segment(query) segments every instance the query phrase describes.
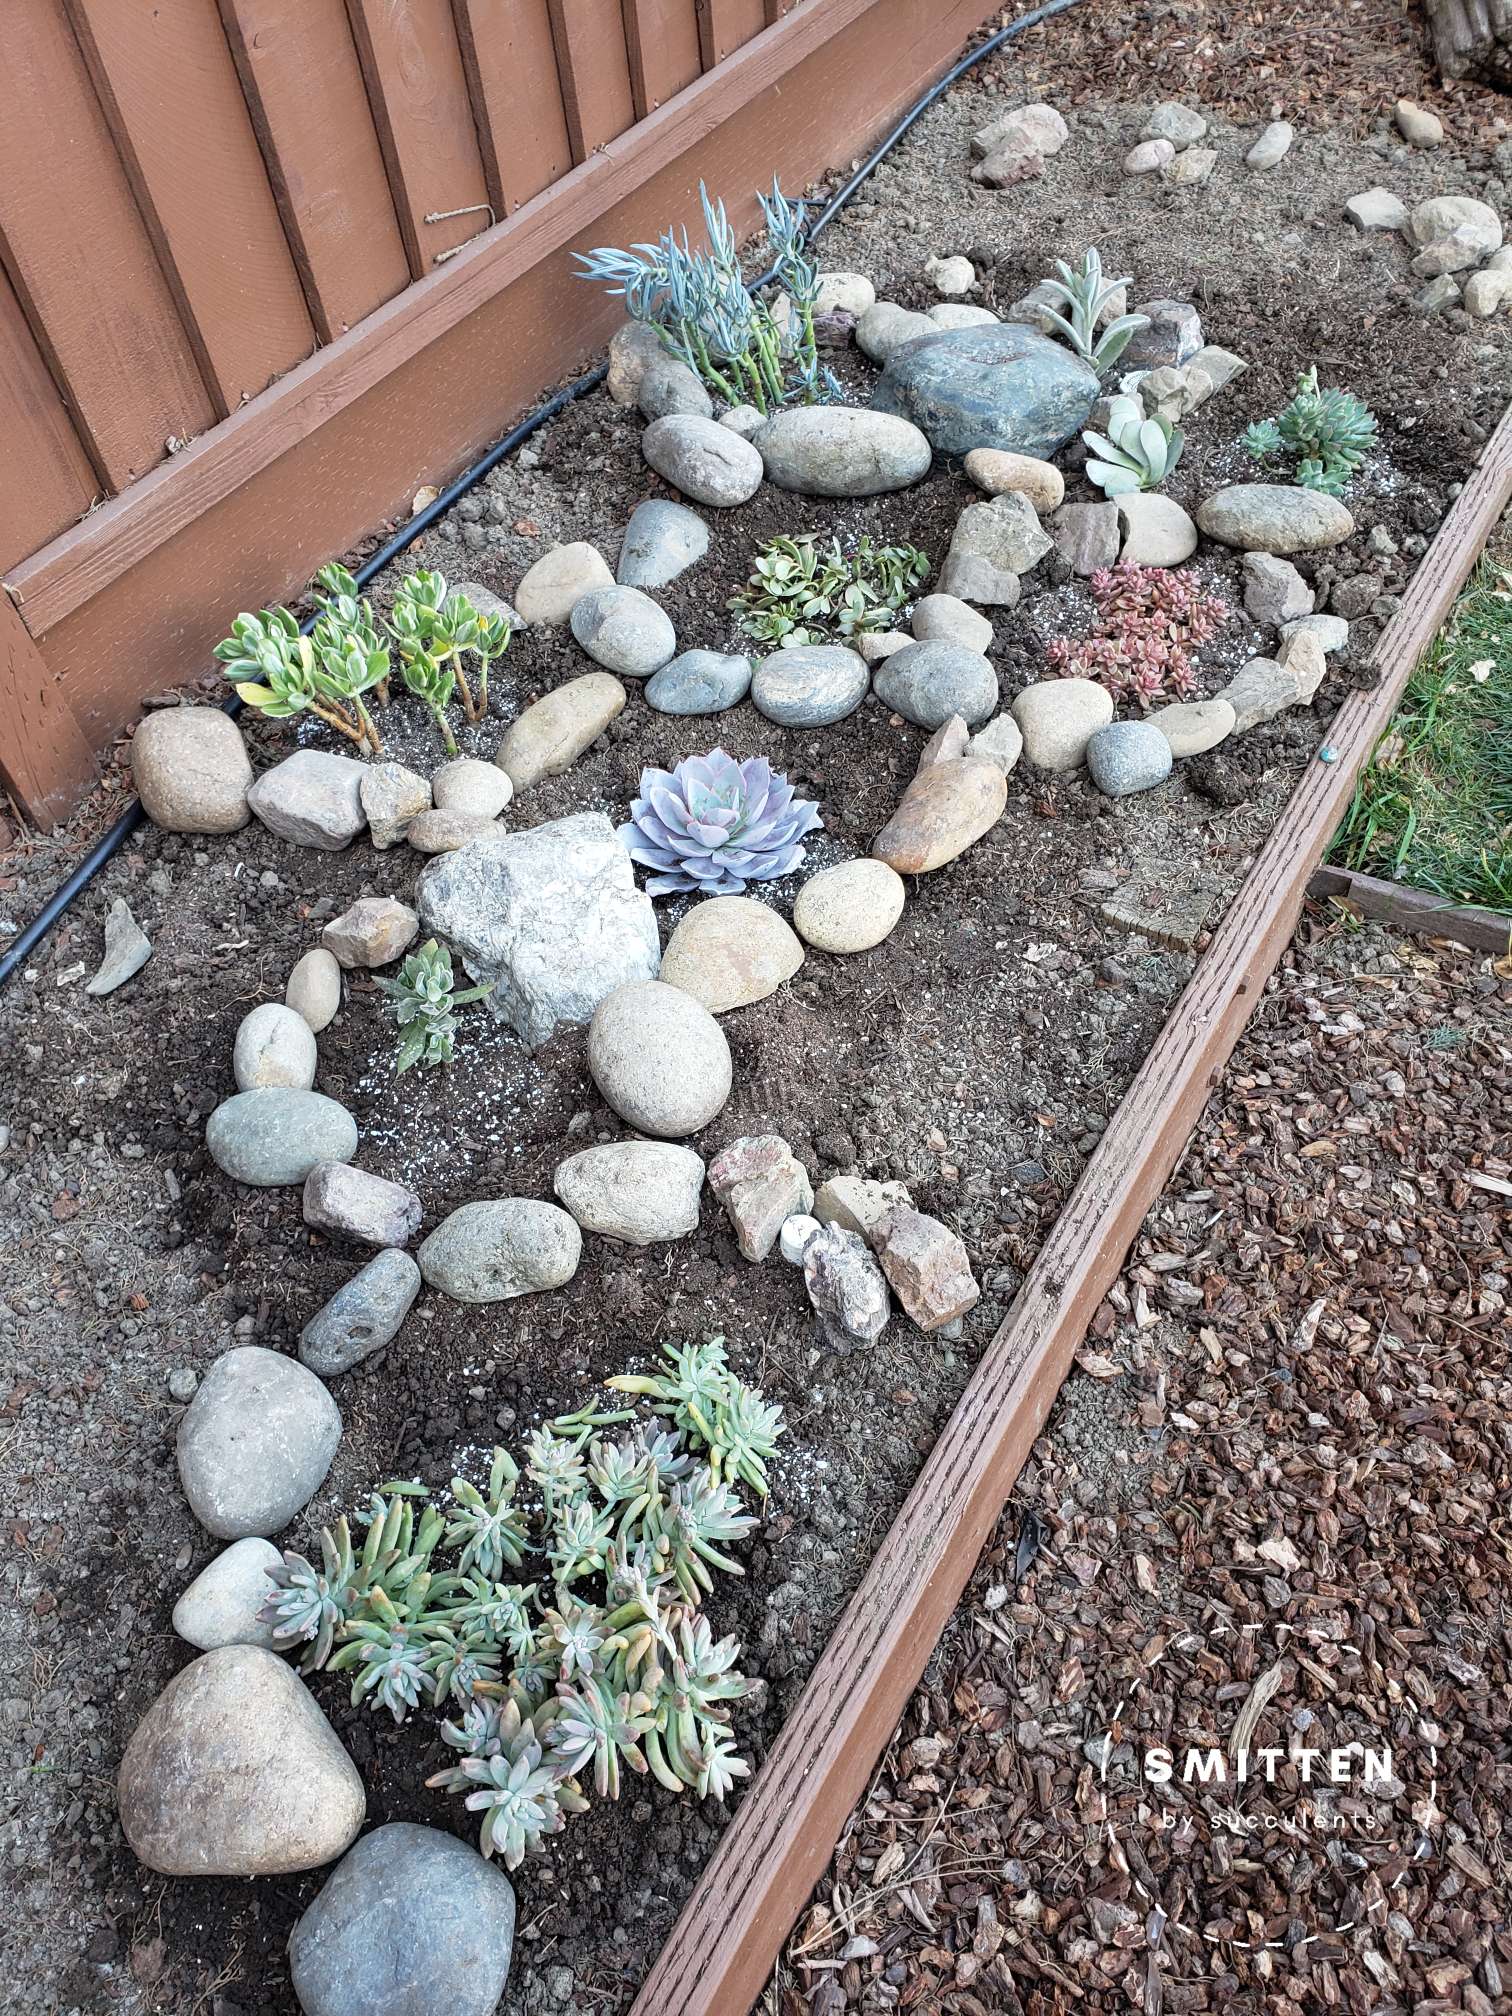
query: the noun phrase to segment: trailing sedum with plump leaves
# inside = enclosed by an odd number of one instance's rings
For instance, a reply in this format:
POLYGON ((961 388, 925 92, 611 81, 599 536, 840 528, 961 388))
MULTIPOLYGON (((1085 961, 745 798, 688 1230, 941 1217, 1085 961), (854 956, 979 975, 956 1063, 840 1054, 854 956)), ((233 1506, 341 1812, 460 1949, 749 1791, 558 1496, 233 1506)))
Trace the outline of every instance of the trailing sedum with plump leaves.
POLYGON ((617 1799, 624 1771, 652 1776, 669 1789, 722 1799, 750 1770, 729 1733, 733 1705, 760 1690, 737 1670, 738 1643, 715 1638, 700 1608, 715 1573, 743 1574, 727 1550, 757 1526, 734 1485, 737 1478, 766 1496, 766 1463, 783 1431, 781 1411, 736 1377, 720 1340, 664 1348, 664 1373, 608 1381, 613 1389, 642 1396, 673 1425, 593 1404, 540 1426, 527 1439, 523 1464, 496 1448, 485 1487, 456 1477, 447 1511, 417 1482, 390 1481, 371 1497, 360 1553, 345 1517, 320 1536, 320 1565, 292 1551, 268 1574, 273 1587, 262 1613, 279 1648, 300 1652, 300 1671, 350 1672, 352 1702, 387 1711, 398 1724, 423 1705, 456 1711, 440 1731, 455 1760, 427 1782, 460 1795, 480 1818, 480 1848, 513 1868, 589 1804, 584 1788, 617 1799), (509 1582, 530 1560, 537 1579, 509 1582))

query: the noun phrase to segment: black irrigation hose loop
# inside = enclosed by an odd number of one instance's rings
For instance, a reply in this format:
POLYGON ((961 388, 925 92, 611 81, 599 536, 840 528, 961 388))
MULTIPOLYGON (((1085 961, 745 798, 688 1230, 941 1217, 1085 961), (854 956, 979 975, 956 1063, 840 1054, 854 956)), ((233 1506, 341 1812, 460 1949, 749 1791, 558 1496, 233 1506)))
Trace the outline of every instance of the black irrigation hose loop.
MULTIPOLYGON (((423 509, 417 513, 356 571, 356 582, 363 587, 410 546, 534 432, 606 380, 607 366, 601 365, 573 381, 537 407, 423 509)), ((1015 19, 965 55, 915 103, 804 231, 810 243, 841 212, 864 182, 928 109, 955 83, 1016 36, 1079 4, 1082 0, 1046 0, 1044 4, 1015 19)), ((134 800, 0 957, 0 986, 4 985, 47 935, 75 899, 146 817, 140 799, 134 800)), ((234 719, 243 705, 233 694, 223 708, 234 719)), ((750 283, 753 288, 765 285, 776 276, 770 268, 750 283)), ((312 616, 300 624, 306 635, 316 619, 312 616)))

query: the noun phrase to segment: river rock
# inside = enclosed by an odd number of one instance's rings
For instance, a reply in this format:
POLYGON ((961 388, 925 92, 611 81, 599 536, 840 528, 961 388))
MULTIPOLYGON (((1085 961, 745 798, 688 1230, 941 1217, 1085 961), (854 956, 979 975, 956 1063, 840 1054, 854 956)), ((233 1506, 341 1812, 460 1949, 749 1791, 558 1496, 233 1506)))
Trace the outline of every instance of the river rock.
POLYGON ((581 1232, 574 1218, 557 1206, 531 1198, 513 1197, 471 1202, 452 1211, 421 1244, 416 1257, 425 1283, 460 1302, 486 1304, 561 1287, 576 1274, 581 1252, 581 1232))
POLYGON ((920 642, 943 642, 959 646, 975 653, 984 653, 991 648, 995 636, 990 621, 954 595, 936 593, 922 598, 914 607, 912 625, 914 639, 920 642))
POLYGON ((575 604, 569 623, 574 636, 583 649, 608 670, 623 676, 645 678, 670 660, 676 651, 676 634, 669 616, 649 597, 634 587, 617 586, 589 593, 575 604))
POLYGON ((1006 778, 995 763, 967 756, 933 764, 912 779, 896 812, 873 844, 872 854, 902 875, 932 872, 955 858, 989 830, 999 820, 1006 803, 1006 778))
POLYGON ((1267 171, 1277 166, 1289 152, 1295 137, 1295 129, 1288 121, 1274 120, 1266 126, 1245 155, 1246 166, 1255 171, 1267 171))
POLYGON ((921 752, 915 767, 915 776, 933 764, 965 756, 970 738, 967 723, 959 714, 952 713, 932 734, 921 752))
POLYGON ((692 415, 673 415, 653 422, 641 437, 644 460, 659 475, 692 500, 715 508, 732 508, 748 501, 761 485, 763 462, 754 445, 710 419, 692 415))
POLYGON ((650 324, 628 317, 621 323, 609 342, 607 388, 612 399, 618 405, 632 405, 636 403, 642 378, 651 363, 665 353, 657 331, 650 324))
POLYGON ((1173 757, 1185 757, 1203 753, 1219 744, 1233 732, 1236 718, 1232 706, 1225 700, 1214 699, 1171 704, 1156 710, 1149 718, 1149 723, 1165 737, 1173 757))
POLYGON ((560 775, 602 734, 623 709, 627 696, 625 687, 608 672, 597 671, 572 679, 527 707, 506 732, 494 760, 507 773, 516 793, 547 776, 560 775))
POLYGON ((287 1525, 310 1500, 325 1479, 342 1433, 341 1415, 322 1382, 296 1360, 262 1347, 246 1346, 229 1349, 213 1362, 180 1420, 176 1442, 179 1476, 192 1512, 206 1530, 223 1539, 271 1535, 287 1525))
POLYGON ((1360 230, 1402 231, 1407 227, 1409 213, 1401 198, 1390 191, 1377 187, 1363 192, 1349 199, 1345 206, 1345 217, 1360 230))
POLYGON ((1124 173, 1131 178, 1160 172, 1175 158, 1176 148, 1168 138, 1158 137, 1139 142, 1126 156, 1123 163, 1124 173))
POLYGON ((999 117, 972 135, 971 150, 975 158, 985 160, 1006 148, 1024 147, 1044 156, 1052 156, 1060 151, 1069 137, 1069 131, 1062 115, 1051 104, 1035 102, 1017 108, 999 117))
POLYGON ((265 1003, 251 1009, 238 1026, 233 1048, 233 1075, 239 1091, 244 1092, 267 1087, 282 1087, 305 1091, 313 1086, 318 1058, 314 1034, 303 1017, 285 1004, 265 1003))
POLYGON ((227 1645, 252 1645, 273 1650, 272 1626, 258 1615, 273 1591, 267 1573, 282 1564, 281 1552, 265 1538, 250 1535, 229 1545, 200 1573, 179 1598, 172 1612, 172 1626, 177 1635, 203 1652, 227 1645))
POLYGON ((1234 734, 1241 734, 1304 702, 1303 682, 1299 674, 1269 658, 1257 657, 1247 662, 1218 697, 1230 704, 1235 716, 1234 734))
POLYGON ((827 405, 789 407, 770 418, 752 440, 761 455, 768 480, 783 489, 811 496, 862 497, 898 490, 916 482, 928 473, 932 458, 929 440, 908 420, 872 409, 827 405))
POLYGON ((1116 564, 1122 539, 1122 522, 1115 501, 1096 503, 1075 503, 1063 506, 1054 517, 1050 529, 1060 556, 1076 575, 1085 578, 1100 570, 1116 564))
POLYGON ((672 1138, 696 1133, 721 1111, 731 1092, 732 1068, 728 1042, 713 1015, 691 994, 661 981, 645 980, 618 987, 601 1002, 588 1028, 587 1066, 603 1098, 630 1126, 655 1137, 672 1138))
POLYGON ((367 825, 361 802, 361 786, 367 767, 355 758, 302 748, 259 776, 247 794, 247 803, 258 819, 271 831, 292 843, 335 852, 347 846, 367 825))
POLYGON ((875 673, 875 693, 881 702, 917 726, 935 729, 957 714, 970 726, 979 726, 992 715, 999 701, 998 678, 990 662, 980 652, 944 641, 917 642, 887 659, 875 673))
POLYGON ((751 687, 752 665, 748 656, 701 649, 682 652, 647 681, 644 691, 646 701, 655 711, 678 716, 706 715, 723 711, 742 701, 751 687))
POLYGON ((935 302, 926 312, 927 318, 939 328, 948 329, 984 326, 1002 319, 992 311, 978 304, 956 301, 935 302))
POLYGON ((432 805, 432 789, 428 780, 396 761, 383 761, 365 766, 359 788, 359 800, 374 848, 384 851, 404 841, 410 821, 432 805))
POLYGON ((310 1320, 301 1332, 298 1349, 300 1361, 323 1379, 339 1376, 388 1344, 397 1335, 419 1291, 422 1277, 415 1259, 400 1247, 383 1249, 350 1278, 310 1320))
POLYGON ((853 713, 866 695, 872 678, 867 664, 855 650, 839 645, 807 645, 773 652, 756 665, 749 696, 759 712, 781 726, 809 728, 829 725, 853 713))
POLYGON ((935 1331, 965 1315, 980 1299, 980 1289, 973 1275, 966 1247, 958 1235, 941 1222, 906 1205, 895 1205, 873 1225, 869 1238, 889 1285, 911 1320, 926 1333, 935 1331))
POLYGON ((994 762, 1006 779, 1016 765, 1023 750, 1023 736, 1011 713, 1003 713, 988 723, 986 727, 969 739, 966 752, 971 757, 994 762))
POLYGON ((302 955, 291 972, 286 985, 285 1004, 300 1015, 313 1033, 317 1034, 327 1027, 339 1010, 341 1003, 341 969, 333 954, 325 947, 316 947, 302 955))
POLYGON ((292 1985, 303 2016, 493 2016, 510 1972, 516 1921, 515 1895, 502 1869, 452 1834, 410 1822, 390 1822, 369 1833, 349 1851, 293 1928, 288 1947, 292 1985))
POLYGON ((1394 108, 1394 119, 1401 134, 1412 146, 1423 149, 1433 148, 1441 144, 1444 137, 1444 129, 1438 117, 1414 101, 1404 98, 1397 101, 1394 108))
POLYGON ((1094 785, 1108 797, 1121 797, 1152 789, 1169 777, 1173 756, 1172 746, 1159 727, 1147 720, 1114 721, 1092 733, 1086 748, 1086 763, 1094 785))
POLYGON ((1135 332, 1121 359, 1121 370, 1126 373, 1166 366, 1178 367, 1193 359, 1203 346, 1203 333, 1198 310, 1190 303, 1161 299, 1139 303, 1134 312, 1147 318, 1147 325, 1135 332))
POLYGON ((1486 318, 1498 312, 1512 291, 1512 272, 1487 268, 1468 275, 1463 288, 1463 304, 1467 313, 1479 319, 1486 318))
POLYGON ((721 1150, 709 1167, 709 1186, 720 1200, 735 1231, 740 1252, 748 1260, 757 1264, 767 1258, 789 1218, 810 1211, 814 1193, 807 1173, 785 1140, 775 1135, 740 1137, 721 1150))
POLYGON ((406 1187, 383 1177, 339 1163, 320 1163, 310 1173, 303 1186, 302 1209, 306 1225, 379 1247, 404 1247, 419 1229, 422 1215, 421 1198, 406 1187))
POLYGON ((660 980, 689 994, 716 1016, 765 998, 796 973, 803 962, 803 947, 784 918, 766 905, 742 894, 712 897, 696 904, 677 926, 663 953, 660 980))
POLYGON ((1282 625, 1282 637, 1286 639, 1304 630, 1317 638, 1325 653, 1330 654, 1345 649, 1349 640, 1349 622, 1337 614, 1312 614, 1282 625))
POLYGON ((805 1213, 796 1213, 785 1221, 780 1231, 778 1244, 781 1256, 789 1265, 801 1265, 809 1240, 822 1229, 817 1219, 805 1213))
POLYGON ((482 815, 458 810, 433 807, 420 813, 411 821, 407 834, 408 843, 415 852, 427 856, 436 856, 456 851, 475 839, 498 829, 496 821, 482 815))
POLYGON ((973 181, 992 189, 1009 189, 1024 181, 1037 178, 1044 173, 1045 156, 1036 149, 1020 142, 1006 144, 982 161, 974 165, 970 172, 973 181))
POLYGON ((1007 323, 932 332, 892 355, 875 390, 873 405, 914 422, 938 453, 963 456, 979 447, 1006 450, 1042 460, 1054 454, 1086 423, 1100 390, 1096 374, 1067 348, 1021 323, 1007 323))
POLYGON ((557 1197, 583 1229, 637 1247, 681 1239, 697 1231, 705 1167, 701 1158, 687 1147, 664 1141, 629 1141, 600 1145, 577 1153, 560 1164, 552 1181, 557 1197))
POLYGON ((896 630, 882 632, 860 632, 856 639, 856 647, 865 662, 870 666, 875 666, 916 640, 908 632, 896 630))
POLYGON ((1462 291, 1456 280, 1450 275, 1441 275, 1431 280, 1415 298, 1416 306, 1426 314, 1437 314, 1460 305, 1462 298, 1462 291))
POLYGON ((367 897, 356 900, 346 911, 326 925, 322 932, 322 944, 335 955, 339 964, 348 969, 381 967, 399 959, 414 939, 419 926, 416 914, 408 905, 390 897, 367 897))
POLYGON ((250 818, 248 795, 254 776, 241 734, 233 720, 217 706, 180 706, 151 712, 139 723, 130 746, 133 785, 148 817, 166 831, 195 834, 222 834, 240 829, 250 818))
POLYGON ((874 362, 885 365, 894 354, 921 337, 937 335, 938 327, 927 315, 905 309, 891 301, 877 301, 858 318, 855 333, 857 343, 865 355, 874 362))
POLYGON ((744 403, 728 409, 718 416, 718 422, 748 441, 765 423, 766 416, 755 406, 744 403))
POLYGON ((685 361, 664 350, 656 357, 649 360, 640 380, 635 401, 646 421, 653 421, 671 415, 695 415, 706 418, 712 417, 713 404, 709 393, 697 373, 685 361))
POLYGON ((510 803, 513 793, 512 782, 496 764, 476 757, 459 757, 440 766, 433 774, 431 782, 435 805, 438 809, 463 813, 487 820, 495 819, 510 803))
POLYGON ((614 585, 613 576, 604 558, 591 543, 578 541, 552 547, 531 565, 515 590, 515 603, 524 621, 529 625, 559 626, 568 623, 573 607, 585 595, 614 585))
POLYGON ((875 284, 864 274, 842 271, 825 271, 818 276, 814 310, 817 317, 842 311, 858 318, 876 302, 875 284))
POLYGON ((904 909, 906 888, 897 872, 880 859, 855 859, 819 871, 802 886, 794 903, 793 924, 799 936, 814 948, 834 954, 850 955, 867 951, 883 941, 895 927, 904 909))
POLYGON ((1314 632, 1301 628, 1282 641, 1275 654, 1277 663, 1297 681, 1299 704, 1309 703, 1315 696, 1327 672, 1327 661, 1322 642, 1314 632))
POLYGON ((1199 507, 1196 516, 1200 532, 1229 546, 1281 556, 1331 547, 1349 538, 1355 529, 1352 515, 1338 499, 1300 486, 1265 483, 1244 483, 1219 490, 1199 507))
POLYGON ((1124 535, 1119 557, 1121 564, 1149 567, 1176 567, 1188 560, 1198 548, 1198 531, 1188 513, 1174 500, 1157 492, 1137 492, 1119 496, 1115 501, 1124 535))
POLYGON ((810 1301, 820 1319, 825 1345, 831 1352, 846 1355, 875 1342, 888 1322, 891 1308, 887 1282, 878 1263, 860 1236, 837 1225, 827 1225, 808 1239, 803 1251, 803 1274, 810 1301))
POLYGON ((1175 187, 1193 187, 1209 181, 1216 167, 1218 156, 1215 149, 1193 147, 1178 153, 1161 168, 1161 177, 1164 182, 1175 187))
POLYGON ((1090 736, 1113 719, 1113 700, 1107 689, 1097 682, 1081 678, 1061 678, 1040 682, 1022 691, 1013 703, 1012 712, 1022 734, 1025 754, 1038 769, 1053 773, 1069 772, 1083 765, 1090 736))
POLYGON ((1413 208, 1407 228, 1412 243, 1420 248, 1412 269, 1424 278, 1452 274, 1478 266, 1503 244, 1503 228, 1497 212, 1480 199, 1447 194, 1429 199, 1413 208))
POLYGON ((1247 552, 1243 562, 1245 581, 1244 607, 1257 622, 1277 627, 1311 613, 1314 605, 1314 591, 1292 563, 1267 552, 1247 552))
POLYGON ((99 998, 107 996, 131 979, 145 964, 152 954, 151 942, 136 920, 124 898, 116 897, 105 918, 103 954, 100 966, 85 987, 86 994, 99 998))
POLYGON ((561 1024, 586 1024, 603 998, 628 981, 650 979, 660 967, 659 933, 651 901, 636 887, 633 866, 606 814, 589 811, 516 833, 493 832, 431 863, 420 877, 417 902, 426 929, 451 944, 474 982, 494 984, 485 1004, 534 1050, 561 1024))
POLYGON ((175 1676, 143 1717, 126 1747, 118 1777, 118 1815, 129 1847, 148 1868, 169 1876, 282 1876, 321 1866, 341 1854, 359 1831, 366 1813, 363 1782, 308 1689, 280 1656, 257 1645, 228 1645, 205 1652, 175 1676))
POLYGON ((1141 137, 1146 140, 1165 139, 1177 150, 1191 146, 1204 137, 1208 131, 1206 119, 1193 109, 1178 101, 1163 101, 1155 106, 1142 131, 1141 137))
POLYGON ((1054 464, 1033 457, 990 448, 974 449, 965 458, 965 473, 978 487, 993 497, 1015 490, 1027 496, 1037 513, 1047 513, 1059 508, 1064 496, 1064 479, 1054 464))
POLYGON ((670 500, 652 499, 639 503, 629 520, 621 546, 616 573, 619 584, 643 590, 666 586, 702 559, 708 551, 710 536, 708 526, 695 512, 670 500))
POLYGON ((821 1225, 834 1225, 859 1236, 870 1246, 875 1227, 897 1206, 911 1206, 913 1201, 907 1187, 899 1181, 871 1179, 850 1175, 836 1175, 820 1186, 812 1208, 821 1225))
POLYGON ((1012 604, 1018 600, 1018 577, 1033 568, 1052 548, 1054 542, 1041 526, 1033 505, 1022 491, 1009 491, 985 502, 967 506, 958 518, 940 581, 940 590, 969 601, 1012 604))
POLYGON ((243 1090, 216 1107, 206 1122, 205 1145, 213 1160, 233 1180, 254 1187, 270 1187, 303 1183, 311 1168, 321 1161, 347 1161, 357 1152, 357 1125, 349 1112, 334 1100, 312 1090, 280 1085, 243 1090))
POLYGON ((960 255, 935 255, 927 261, 924 270, 924 279, 939 297, 951 300, 960 299, 967 295, 976 283, 975 269, 970 259, 960 255))

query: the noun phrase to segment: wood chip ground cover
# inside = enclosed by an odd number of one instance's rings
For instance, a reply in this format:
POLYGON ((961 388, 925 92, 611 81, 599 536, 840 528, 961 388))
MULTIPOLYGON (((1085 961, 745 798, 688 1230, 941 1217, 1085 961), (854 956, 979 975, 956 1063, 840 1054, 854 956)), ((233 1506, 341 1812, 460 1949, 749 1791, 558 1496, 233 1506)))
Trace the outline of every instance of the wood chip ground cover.
MULTIPOLYGON (((273 997, 323 921, 361 893, 409 893, 416 863, 403 852, 311 857, 252 827, 227 845, 145 834, 97 881, 0 1007, 11 1077, 1 1171, 12 1266, 0 1328, 11 1371, 0 1406, 8 1527, 3 1845, 30 1930, 0 1930, 17 2006, 281 2012, 291 2007, 282 1945, 320 1880, 162 1885, 123 1851, 110 1785, 125 1735, 185 1654, 167 1624, 173 1598, 211 1551, 188 1517, 174 1476, 169 1371, 205 1367, 234 1339, 284 1347, 354 1266, 352 1253, 309 1239, 289 1198, 235 1191, 207 1163, 202 1120, 229 1088, 230 1037, 247 1006, 273 997), (158 948, 134 987, 86 1010, 58 977, 94 954, 109 901, 129 897, 158 948)), ((396 1346, 338 1388, 347 1431, 328 1485, 300 1522, 301 1538, 396 1469, 438 1480, 671 1336, 723 1329, 742 1368, 788 1405, 794 1432, 747 1581, 715 1608, 769 1688, 739 1733, 760 1756, 1036 1247, 1189 969, 1189 957, 1122 934, 1101 909, 1137 868, 1225 899, 1320 736, 1348 665, 1309 714, 1272 725, 1129 807, 1016 771, 1006 821, 970 855, 916 888, 895 937, 863 963, 813 961, 792 987, 730 1021, 737 1091, 706 1148, 741 1132, 782 1132, 818 1178, 841 1168, 900 1178, 965 1236, 986 1291, 960 1346, 925 1344, 899 1321, 865 1362, 819 1359, 796 1274, 745 1265, 711 1204, 698 1237, 648 1259, 596 1244, 572 1288, 489 1320, 427 1296, 396 1346)), ((911 306, 929 253, 987 245, 1004 305, 1067 251, 1067 216, 1138 274, 1139 293, 1201 300, 1211 336, 1253 359, 1253 371, 1201 417, 1172 493, 1189 503, 1242 471, 1233 443, 1320 350, 1381 415, 1388 452, 1359 494, 1360 536, 1306 570, 1320 589, 1366 572, 1382 603, 1399 590, 1506 395, 1506 350, 1477 329, 1409 317, 1395 260, 1361 245, 1316 294, 1292 283, 1310 231, 1337 233, 1343 200, 1380 172, 1367 144, 1325 135, 1261 184, 1239 174, 1239 134, 1218 128, 1235 165, 1196 198, 1126 185, 1116 170, 1143 112, 1097 106, 1045 182, 1000 198, 969 183, 967 138, 999 102, 975 88, 937 107, 824 248, 826 264, 862 269, 911 306), (1392 534, 1394 557, 1366 550, 1375 525, 1392 534)), ((352 1106, 386 1173, 418 1180, 430 1222, 472 1195, 546 1193, 560 1156, 616 1129, 565 1038, 530 1059, 475 1017, 443 1096, 418 1074, 394 1086, 377 990, 358 985, 321 1044, 321 1084, 352 1106)), ((706 1856, 722 1815, 654 1792, 583 1820, 520 1879, 523 1935, 507 2008, 622 2007, 706 1856)), ((637 458, 638 420, 599 397, 574 410, 420 546, 413 560, 506 591, 552 539, 591 538, 611 557, 631 506, 656 488, 637 458)), ((969 485, 945 470, 915 492, 858 505, 798 504, 766 488, 749 510, 715 521, 710 559, 663 598, 684 644, 720 644, 755 543, 796 523, 915 541, 938 566, 969 485)), ((778 732, 743 708, 709 728, 736 755, 765 752, 824 806, 828 849, 865 852, 925 739, 870 704, 837 730, 778 732)), ((635 696, 608 738, 571 772, 530 794, 532 821, 598 805, 620 816, 642 768, 704 746, 635 696)), ((455 1804, 420 1788, 439 1746, 344 1708, 340 1681, 317 1684, 367 1786, 370 1816, 461 1824, 455 1804)), ((1019 620, 999 618, 994 659, 1007 696, 1039 674, 1038 648, 1080 605, 1054 584, 1019 620)), ((495 677, 503 717, 582 662, 562 642, 522 636, 495 677)), ((7 865, 4 908, 28 916, 59 877, 60 847, 40 844, 7 865)), ((1207 673, 1215 687, 1248 647, 1238 623, 1207 673)), ((260 764, 289 746, 277 731, 255 730, 260 764)), ((1402 185, 1427 195, 1438 173, 1412 162, 1402 185)), ((1357 667, 1376 618, 1356 625, 1357 667)))

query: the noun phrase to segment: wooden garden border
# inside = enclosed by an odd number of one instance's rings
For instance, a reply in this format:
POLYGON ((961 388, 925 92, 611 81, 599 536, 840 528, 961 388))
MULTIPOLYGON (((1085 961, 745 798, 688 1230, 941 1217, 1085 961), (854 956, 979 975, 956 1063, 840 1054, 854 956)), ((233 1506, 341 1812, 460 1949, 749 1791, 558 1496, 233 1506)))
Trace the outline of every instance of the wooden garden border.
POLYGON ((1437 894, 1349 869, 1327 866, 1319 868, 1309 880, 1308 895, 1317 900, 1340 899, 1353 905, 1366 918, 1419 936, 1451 940, 1472 949, 1512 957, 1512 918, 1479 906, 1456 904, 1437 894))
POLYGON ((1512 492, 1512 411, 1510 407, 1433 541, 1373 655, 1380 685, 1348 695, 1329 732, 1335 760, 1310 763, 1136 1076, 808 1680, 801 1697, 711 1859, 633 2006, 632 2016, 741 2016, 758 1997, 925 1665, 1047 1416, 1086 1328, 1184 1147, 1296 924, 1309 879, 1421 653, 1436 633, 1512 492))

